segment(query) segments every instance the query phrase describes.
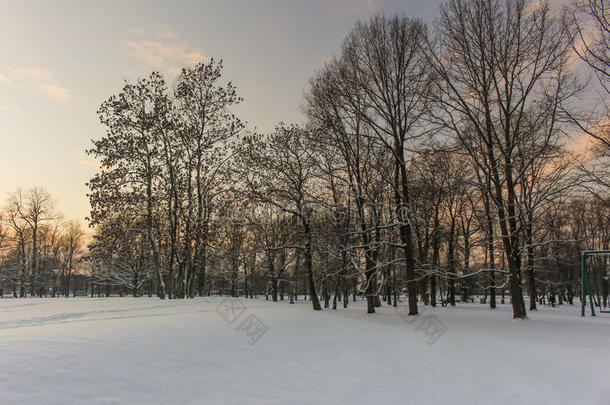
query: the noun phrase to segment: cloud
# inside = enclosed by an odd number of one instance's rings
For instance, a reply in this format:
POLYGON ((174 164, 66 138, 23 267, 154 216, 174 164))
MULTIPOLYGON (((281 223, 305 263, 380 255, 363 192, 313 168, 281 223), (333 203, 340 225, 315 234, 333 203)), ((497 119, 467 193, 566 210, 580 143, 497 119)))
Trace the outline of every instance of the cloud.
POLYGON ((383 0, 365 0, 363 6, 365 8, 369 10, 372 10, 378 7, 381 2, 382 4, 383 0))
POLYGON ((168 27, 161 26, 154 29, 132 28, 126 31, 126 37, 121 44, 121 50, 126 54, 136 59, 145 67, 150 69, 165 70, 174 73, 179 71, 179 69, 185 66, 193 65, 204 60, 205 56, 201 50, 195 48, 187 42, 180 39, 179 35, 168 27))
POLYGON ((125 32, 129 35, 145 35, 146 31, 142 28, 130 28, 125 32))
POLYGON ((45 85, 39 85, 38 88, 45 93, 54 100, 58 102, 63 103, 68 102, 71 97, 71 95, 67 89, 63 87, 50 84, 45 85))
POLYGON ((350 11, 354 11, 358 13, 375 11, 382 7, 384 3, 387 3, 387 0, 350 0, 344 4, 348 7, 350 11))
POLYGON ((0 75, 0 82, 13 85, 19 87, 31 87, 37 89, 54 101, 64 103, 68 101, 72 97, 69 91, 64 87, 59 85, 53 77, 49 70, 37 68, 9 67, 7 70, 7 77, 0 75))
POLYGON ((590 136, 586 134, 580 134, 575 140, 574 138, 572 142, 569 146, 569 150, 573 153, 583 156, 589 156, 592 152, 595 145, 594 139, 590 136))
POLYGON ((52 81, 50 72, 48 70, 35 68, 10 67, 6 70, 8 70, 8 74, 10 78, 16 81, 22 81, 29 80, 27 81, 47 82, 52 81))
POLYGON ((86 158, 80 157, 76 157, 75 162, 77 165, 90 168, 95 170, 97 171, 101 170, 101 164, 97 160, 86 158))
POLYGON ((540 0, 534 0, 527 5, 524 10, 523 9, 524 14, 530 14, 537 13, 541 11, 545 5, 545 2, 540 0))
POLYGON ((163 29, 158 32, 157 33, 157 37, 163 39, 178 39, 178 35, 173 31, 170 29, 166 27, 163 28, 163 29))
POLYGON ((30 165, 25 168, 28 173, 40 173, 44 172, 44 170, 41 166, 35 165, 30 165))

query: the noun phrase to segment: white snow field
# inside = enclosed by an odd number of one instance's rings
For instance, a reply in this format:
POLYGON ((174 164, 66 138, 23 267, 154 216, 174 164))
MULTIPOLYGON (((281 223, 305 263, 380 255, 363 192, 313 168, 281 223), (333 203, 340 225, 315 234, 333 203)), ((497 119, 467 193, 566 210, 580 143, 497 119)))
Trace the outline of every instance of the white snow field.
POLYGON ((344 309, 315 312, 302 300, 295 305, 258 300, 218 298, 162 301, 155 298, 101 298, 39 299, 0 299, 0 403, 52 404, 384 404, 610 404, 610 314, 580 319, 578 307, 543 308, 526 320, 512 320, 509 305, 492 312, 485 305, 467 304, 452 308, 426 309, 421 316, 404 320, 401 313, 386 305, 370 316, 360 304, 344 309))

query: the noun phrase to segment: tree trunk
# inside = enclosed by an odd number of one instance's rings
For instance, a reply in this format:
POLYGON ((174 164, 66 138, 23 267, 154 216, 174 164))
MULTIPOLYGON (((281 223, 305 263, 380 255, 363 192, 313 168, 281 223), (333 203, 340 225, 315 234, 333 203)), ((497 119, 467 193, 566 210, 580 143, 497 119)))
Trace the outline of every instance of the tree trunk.
POLYGON ((526 229, 527 243, 527 264, 528 286, 529 301, 530 303, 529 307, 530 311, 536 310, 536 299, 537 295, 535 275, 534 262, 534 252, 533 239, 532 224, 533 220, 531 212, 528 215, 528 224, 526 229))
POLYGON ((396 153, 400 160, 396 163, 395 196, 397 207, 397 213, 398 217, 401 221, 399 228, 399 234, 403 245, 406 268, 408 303, 408 315, 418 315, 417 300, 417 286, 415 268, 412 232, 410 222, 410 211, 408 186, 406 164, 404 158, 404 148, 402 143, 397 142, 395 146, 397 148, 396 153))
POLYGON ((455 306, 455 280, 456 276, 455 255, 454 239, 455 225, 455 220, 453 217, 451 220, 450 234, 448 240, 448 280, 448 296, 450 306, 455 306))
POLYGON ((312 246, 312 240, 311 229, 309 223, 309 219, 306 217, 302 217, 302 221, 304 229, 305 237, 305 243, 304 256, 305 268, 307 272, 308 285, 311 297, 312 304, 313 310, 322 310, 320 303, 319 298, 317 294, 314 279, 313 267, 312 246))

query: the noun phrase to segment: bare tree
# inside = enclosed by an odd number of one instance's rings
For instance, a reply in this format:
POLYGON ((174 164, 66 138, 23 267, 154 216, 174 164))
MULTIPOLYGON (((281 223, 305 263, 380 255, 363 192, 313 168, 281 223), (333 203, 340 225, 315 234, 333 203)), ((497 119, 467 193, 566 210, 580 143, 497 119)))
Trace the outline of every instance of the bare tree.
POLYGON ((572 123, 581 131, 593 140, 593 144, 584 163, 580 167, 585 176, 586 184, 589 190, 603 200, 607 191, 610 187, 610 171, 608 170, 610 159, 610 105, 609 101, 610 91, 610 22, 609 18, 610 6, 607 0, 577 0, 564 9, 564 22, 567 28, 573 49, 577 55, 596 76, 601 87, 600 98, 596 105, 589 105, 577 113, 568 110, 564 111, 572 123))
POLYGON ((70 292, 71 282, 74 269, 83 252, 84 238, 84 232, 80 224, 77 220, 71 220, 66 223, 65 231, 62 233, 60 245, 63 265, 62 266, 62 278, 64 289, 64 294, 67 298, 70 292))
POLYGON ((89 246, 89 257, 97 270, 93 276, 99 285, 116 286, 129 289, 134 297, 139 295, 144 284, 156 275, 156 271, 152 265, 155 260, 149 246, 148 236, 145 230, 145 220, 136 213, 117 213, 101 222, 91 244, 89 246))
MULTIPOLYGON (((379 192, 385 188, 377 180, 379 176, 376 156, 379 152, 380 146, 360 115, 366 108, 364 98, 359 98, 357 94, 359 90, 343 80, 343 74, 347 73, 340 68, 340 62, 336 61, 311 80, 311 90, 307 97, 307 111, 310 118, 320 130, 316 132, 320 137, 313 140, 315 145, 319 145, 314 155, 320 156, 319 162, 332 198, 330 208, 333 212, 335 224, 340 228, 335 229, 341 241, 342 249, 341 253, 344 269, 348 266, 347 256, 351 250, 361 250, 364 258, 364 273, 365 294, 367 298, 367 313, 374 313, 377 294, 378 255, 381 241, 377 240, 376 226, 380 226, 379 205, 384 201, 379 192), (359 235, 359 244, 357 249, 349 248, 348 241, 349 233, 345 234, 346 226, 345 219, 347 201, 340 201, 339 192, 341 188, 345 189, 354 205, 354 217, 358 230, 348 231, 359 235)), ((360 273, 359 260, 352 260, 357 272, 360 273)))
POLYGON ((399 222, 398 228, 405 261, 410 316, 417 314, 417 288, 414 257, 413 232, 410 224, 412 211, 407 170, 407 150, 425 132, 421 126, 429 105, 425 96, 428 86, 426 61, 421 52, 426 33, 425 25, 421 21, 397 16, 390 18, 375 16, 367 23, 358 23, 345 40, 341 55, 331 68, 335 70, 331 83, 338 89, 337 94, 344 99, 341 107, 345 116, 356 121, 351 125, 366 127, 366 135, 373 137, 392 155, 394 169, 393 190, 396 216, 399 222))
POLYGON ((39 232, 40 228, 44 222, 52 219, 54 212, 54 201, 50 194, 45 188, 35 187, 25 191, 19 189, 9 196, 7 208, 9 215, 9 221, 19 240, 22 262, 20 296, 24 296, 25 292, 23 290, 26 283, 30 288, 30 294, 34 295, 36 292, 36 283, 38 275, 39 251, 39 232), (25 245, 31 242, 31 250, 25 245), (30 251, 31 257, 26 254, 27 249, 30 251))
POLYGON ((242 130, 244 125, 229 109, 242 101, 231 81, 222 85, 222 60, 218 62, 211 59, 209 63, 200 63, 192 68, 183 68, 179 76, 175 94, 178 115, 180 119, 179 132, 180 146, 182 150, 182 176, 185 201, 182 210, 182 229, 184 239, 182 256, 183 260, 179 269, 178 280, 178 291, 180 295, 194 295, 195 290, 202 296, 205 283, 207 252, 209 242, 210 222, 213 216, 215 202, 225 191, 223 173, 232 154, 228 147, 230 140, 242 130))
POLYGON ((101 123, 107 127, 107 135, 101 139, 93 141, 94 147, 87 152, 100 159, 102 170, 92 178, 88 184, 91 191, 89 195, 91 206, 91 224, 95 225, 100 223, 113 213, 126 210, 135 211, 143 208, 143 212, 137 212, 145 218, 143 231, 146 235, 153 258, 153 265, 156 272, 159 289, 158 294, 160 298, 165 298, 165 286, 161 271, 158 247, 158 197, 154 191, 159 188, 161 177, 161 162, 159 158, 161 153, 160 128, 164 126, 169 109, 165 82, 160 74, 153 72, 148 79, 141 79, 135 84, 126 83, 121 93, 111 97, 103 103, 98 112, 101 123))
POLYGON ((491 197, 498 210, 500 230, 509 267, 514 318, 522 318, 526 316, 521 284, 521 236, 522 226, 519 216, 518 193, 523 174, 516 170, 517 148, 526 132, 524 116, 538 117, 543 120, 556 116, 561 107, 574 93, 574 85, 568 73, 568 60, 570 49, 569 36, 558 18, 553 15, 547 2, 534 3, 526 0, 489 1, 467 0, 450 0, 442 9, 436 32, 436 44, 430 44, 426 54, 437 77, 435 94, 439 95, 439 104, 444 114, 439 121, 456 135, 482 173, 489 178, 493 190, 491 197))
POLYGON ((283 211, 291 214, 300 221, 302 242, 300 248, 303 252, 308 286, 314 310, 321 310, 314 278, 312 240, 312 223, 313 205, 315 201, 312 197, 312 189, 316 175, 316 164, 304 143, 309 138, 305 134, 306 129, 295 126, 279 125, 273 133, 267 137, 255 134, 244 137, 239 149, 238 168, 245 186, 245 192, 255 201, 272 205, 283 211))
POLYGON ((6 242, 9 240, 9 226, 7 226, 6 217, 4 212, 0 209, 0 300, 4 295, 4 291, 5 281, 8 277, 7 276, 7 272, 3 265, 4 260, 6 256, 5 252, 8 247, 6 242))
MULTIPOLYGON (((610 94, 610 20, 609 16, 610 6, 606 0, 577 0, 564 10, 565 21, 570 28, 569 32, 573 47, 579 58, 583 61, 593 70, 606 92, 610 94)), ((599 140, 605 143, 610 148, 610 139, 604 138, 599 140)))

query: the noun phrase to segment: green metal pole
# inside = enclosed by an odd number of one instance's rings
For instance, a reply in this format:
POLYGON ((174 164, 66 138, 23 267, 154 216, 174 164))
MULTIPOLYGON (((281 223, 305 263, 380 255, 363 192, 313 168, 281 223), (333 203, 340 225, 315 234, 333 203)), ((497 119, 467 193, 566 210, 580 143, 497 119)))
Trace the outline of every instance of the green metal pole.
POLYGON ((591 250, 589 251, 582 251, 581 254, 581 316, 585 317, 586 299, 586 295, 589 294, 589 298, 592 316, 596 316, 595 313, 593 299, 591 294, 591 290, 589 282, 589 277, 587 269, 587 259, 589 256, 606 255, 610 255, 610 250, 601 250, 595 251, 591 250))
POLYGON ((587 292, 589 296, 589 299, 591 311, 591 316, 596 316, 595 312, 593 299, 592 295, 592 291, 589 274, 588 273, 588 268, 586 271, 587 274, 586 279, 587 292))

